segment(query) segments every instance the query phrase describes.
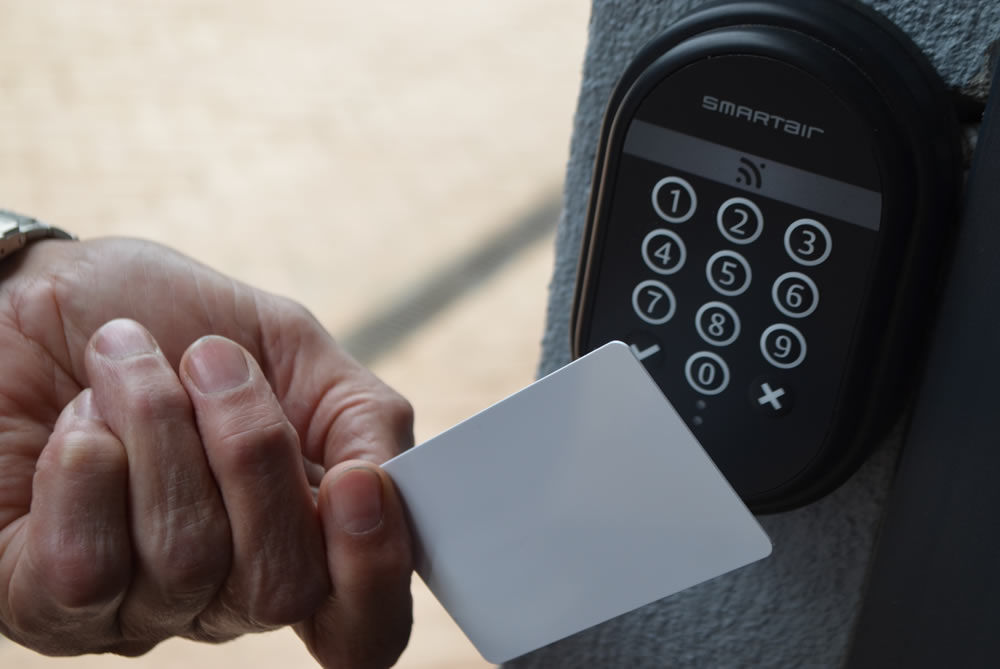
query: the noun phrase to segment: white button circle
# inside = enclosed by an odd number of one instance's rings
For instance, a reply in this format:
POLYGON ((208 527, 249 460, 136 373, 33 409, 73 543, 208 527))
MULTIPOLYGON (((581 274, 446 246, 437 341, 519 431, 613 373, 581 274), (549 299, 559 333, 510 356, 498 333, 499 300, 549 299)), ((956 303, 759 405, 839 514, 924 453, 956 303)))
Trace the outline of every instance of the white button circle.
POLYGON ((715 353, 705 351, 694 353, 689 357, 685 365, 685 375, 688 382, 694 390, 704 395, 716 395, 724 391, 730 382, 730 374, 727 363, 715 353))
POLYGON ((756 241, 763 231, 763 216, 761 211, 755 203, 745 197, 733 197, 723 203, 717 213, 717 225, 722 235, 728 240, 736 244, 746 245, 756 241), (736 221, 726 220, 731 211, 735 213, 736 221))
POLYGON ((802 363, 806 356, 806 342, 802 334, 795 328, 786 324, 774 324, 765 329, 761 336, 760 343, 761 352, 767 361, 775 367, 783 369, 791 369, 802 363), (797 344, 798 351, 794 351, 797 344))
POLYGON ((787 272, 779 277, 772 286, 772 298, 775 305, 781 313, 792 318, 804 318, 812 314, 818 306, 819 300, 819 292, 816 284, 811 278, 801 272, 787 272))
POLYGON ((695 323, 698 334, 708 343, 717 346, 726 346, 734 342, 739 336, 741 329, 741 323, 739 317, 733 308, 721 301, 712 301, 701 306, 696 314, 695 323), (712 319, 712 314, 720 312, 724 312, 729 319, 728 323, 712 319), (733 331, 726 337, 726 326, 730 326, 733 331), (723 331, 716 333, 716 326, 723 331), (709 322, 703 322, 707 315, 709 322))
POLYGON ((725 296, 734 296, 739 295, 746 291, 751 282, 752 275, 750 265, 741 254, 728 250, 721 250, 712 255, 706 265, 706 277, 713 289, 725 296), (715 274, 716 270, 720 276, 716 278, 715 274))
POLYGON ((647 266, 653 271, 659 274, 666 275, 673 274, 682 268, 686 260, 686 247, 680 236, 669 230, 660 228, 649 232, 644 239, 642 245, 642 256, 647 266))
POLYGON ((805 266, 815 266, 824 262, 830 255, 832 248, 832 238, 826 227, 818 221, 811 219, 801 219, 796 221, 786 229, 784 237, 784 244, 787 254, 796 262, 805 266), (798 240, 792 237, 799 236, 798 240))
POLYGON ((652 191, 652 204, 657 214, 666 221, 673 223, 681 223, 690 219, 694 214, 697 207, 697 198, 694 190, 687 181, 679 177, 672 176, 663 178, 656 183, 652 191), (668 188, 665 195, 667 206, 666 210, 661 206, 660 199, 661 190, 668 188), (688 206, 685 210, 681 201, 685 193, 689 200, 688 206))
POLYGON ((636 286, 632 294, 632 305, 635 312, 638 317, 649 324, 656 325, 664 324, 672 318, 676 309, 676 302, 672 290, 662 282, 652 279, 643 281, 636 286))

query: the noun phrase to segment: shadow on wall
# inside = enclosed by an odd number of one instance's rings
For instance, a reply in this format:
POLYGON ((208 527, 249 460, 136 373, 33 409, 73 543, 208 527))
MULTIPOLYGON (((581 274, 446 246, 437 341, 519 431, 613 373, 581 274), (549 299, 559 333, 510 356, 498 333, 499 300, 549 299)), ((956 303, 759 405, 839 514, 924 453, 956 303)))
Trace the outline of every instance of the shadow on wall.
POLYGON ((496 235, 486 239, 481 245, 427 276, 410 291, 401 295, 378 311, 369 319, 354 330, 337 336, 341 344, 363 365, 370 366, 383 355, 391 351, 447 307, 491 278, 526 250, 552 232, 558 220, 562 202, 561 195, 554 193, 546 196, 496 235))

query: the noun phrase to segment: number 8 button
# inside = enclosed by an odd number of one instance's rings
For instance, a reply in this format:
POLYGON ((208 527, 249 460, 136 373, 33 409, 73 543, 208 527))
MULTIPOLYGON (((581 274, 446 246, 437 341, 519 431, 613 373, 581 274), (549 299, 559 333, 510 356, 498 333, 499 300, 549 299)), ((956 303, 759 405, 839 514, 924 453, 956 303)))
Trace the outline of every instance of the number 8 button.
POLYGON ((712 301, 701 306, 696 314, 695 323, 698 334, 708 343, 717 346, 726 346, 734 342, 739 336, 741 327, 740 320, 736 312, 727 304, 717 301, 712 301))

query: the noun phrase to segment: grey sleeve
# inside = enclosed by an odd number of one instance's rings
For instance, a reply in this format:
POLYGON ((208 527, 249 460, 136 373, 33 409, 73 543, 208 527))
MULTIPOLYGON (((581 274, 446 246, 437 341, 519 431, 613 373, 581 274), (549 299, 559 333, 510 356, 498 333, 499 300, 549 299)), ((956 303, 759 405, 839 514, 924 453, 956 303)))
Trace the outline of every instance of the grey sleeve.
MULTIPOLYGON (((897 431, 844 486, 829 496, 802 509, 760 519, 776 546, 771 558, 616 619, 510 663, 516 669, 572 667, 836 667, 842 662, 859 604, 876 529, 881 518, 900 439, 897 431)), ((556 260, 551 284, 540 371, 546 374, 569 362, 569 318, 594 157, 604 107, 615 82, 639 47, 697 3, 687 0, 653 3, 642 0, 593 0, 586 55, 564 190, 563 208, 556 240, 556 260)), ((906 31, 924 51, 949 85, 972 98, 985 100, 1000 41, 1000 4, 992 0, 873 0, 868 2, 906 31)))

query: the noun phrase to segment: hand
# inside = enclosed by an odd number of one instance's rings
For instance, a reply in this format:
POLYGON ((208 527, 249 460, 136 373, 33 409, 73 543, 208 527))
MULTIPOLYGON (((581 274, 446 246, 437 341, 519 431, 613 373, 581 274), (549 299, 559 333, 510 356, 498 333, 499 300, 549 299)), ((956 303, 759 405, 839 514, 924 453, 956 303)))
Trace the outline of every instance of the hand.
POLYGON ((371 667, 392 665, 407 642, 410 626, 411 544, 395 489, 377 464, 412 444, 412 413, 408 404, 342 351, 306 311, 290 301, 249 288, 158 245, 123 239, 88 242, 40 242, 0 267, 0 631, 21 644, 53 656, 105 651, 140 655, 171 635, 216 642, 292 623, 315 657, 326 666, 371 667), (322 481, 315 499, 306 472, 318 468, 322 481))

